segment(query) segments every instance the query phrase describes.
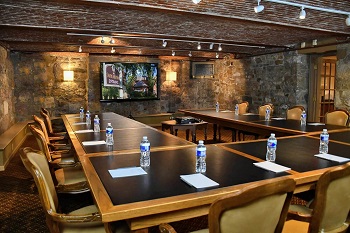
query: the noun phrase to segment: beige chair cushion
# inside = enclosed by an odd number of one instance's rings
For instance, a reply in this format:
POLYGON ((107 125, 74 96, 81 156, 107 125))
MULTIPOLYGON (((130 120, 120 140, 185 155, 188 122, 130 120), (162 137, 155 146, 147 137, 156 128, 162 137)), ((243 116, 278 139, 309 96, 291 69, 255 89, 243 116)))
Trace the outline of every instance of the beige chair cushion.
POLYGON ((287 119, 298 120, 302 119, 301 118, 301 114, 303 110, 301 108, 295 107, 297 108, 292 108, 287 110, 287 119))
POLYGON ((326 113, 325 118, 325 122, 328 124, 336 125, 345 126, 347 125, 348 117, 348 116, 345 112, 341 111, 332 111, 334 112, 330 112, 326 113))
POLYGON ((80 167, 64 167, 66 168, 62 168, 55 171, 55 175, 58 183, 58 185, 67 185, 82 182, 86 182, 86 178, 83 171, 80 167))
POLYGON ((209 233, 209 229, 203 229, 199 230, 191 232, 192 233, 209 233))
POLYGON ((309 223, 300 221, 292 220, 290 220, 285 222, 284 227, 282 233, 308 233, 309 223))

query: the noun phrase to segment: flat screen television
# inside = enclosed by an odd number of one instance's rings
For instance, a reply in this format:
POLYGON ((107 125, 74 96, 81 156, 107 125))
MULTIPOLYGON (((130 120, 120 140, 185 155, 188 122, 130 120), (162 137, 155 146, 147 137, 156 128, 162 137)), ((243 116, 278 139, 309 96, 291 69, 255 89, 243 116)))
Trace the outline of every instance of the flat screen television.
POLYGON ((152 100, 159 99, 160 93, 159 74, 158 63, 139 63, 103 62, 100 65, 101 76, 100 101, 103 102, 119 101, 134 100, 152 100))

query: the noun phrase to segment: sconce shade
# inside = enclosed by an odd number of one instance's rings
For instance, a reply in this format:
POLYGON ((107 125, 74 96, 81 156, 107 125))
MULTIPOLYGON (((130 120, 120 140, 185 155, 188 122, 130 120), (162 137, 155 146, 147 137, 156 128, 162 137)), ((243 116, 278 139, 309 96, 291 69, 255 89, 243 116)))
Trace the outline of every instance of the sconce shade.
POLYGON ((64 80, 65 81, 73 81, 74 79, 74 71, 63 71, 64 73, 63 72, 64 80))
POLYGON ((167 71, 166 74, 166 81, 176 81, 177 77, 177 72, 167 71))

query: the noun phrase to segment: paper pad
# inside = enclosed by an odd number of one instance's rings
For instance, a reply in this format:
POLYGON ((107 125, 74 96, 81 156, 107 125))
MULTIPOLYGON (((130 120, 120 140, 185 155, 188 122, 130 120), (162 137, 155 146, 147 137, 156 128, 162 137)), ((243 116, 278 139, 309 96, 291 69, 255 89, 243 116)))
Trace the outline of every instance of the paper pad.
POLYGON ((328 160, 339 162, 345 162, 350 161, 350 159, 342 157, 329 154, 317 154, 314 156, 328 160))
POLYGON ((73 131, 76 133, 85 133, 94 132, 94 131, 90 129, 91 130, 81 130, 73 131))
POLYGON ((143 175, 148 174, 140 167, 127 167, 125 168, 121 168, 110 170, 108 170, 111 176, 114 178, 128 177, 133 176, 143 175))
POLYGON ((192 186, 193 186, 198 189, 201 188, 203 188, 215 186, 219 185, 218 183, 199 173, 195 174, 187 175, 180 175, 180 177, 183 181, 192 186))
POLYGON ((262 168, 266 170, 272 171, 277 173, 282 172, 284 172, 290 170, 290 168, 280 165, 276 164, 272 162, 267 161, 263 161, 265 162, 253 163, 253 164, 258 167, 262 168))
POLYGON ((85 122, 77 122, 75 123, 71 124, 73 125, 83 125, 87 123, 85 122))
POLYGON ((306 123, 309 125, 313 126, 317 126, 326 125, 323 123, 306 123))
POLYGON ((84 141, 81 143, 85 146, 96 145, 102 145, 107 143, 103 140, 101 141, 84 141))

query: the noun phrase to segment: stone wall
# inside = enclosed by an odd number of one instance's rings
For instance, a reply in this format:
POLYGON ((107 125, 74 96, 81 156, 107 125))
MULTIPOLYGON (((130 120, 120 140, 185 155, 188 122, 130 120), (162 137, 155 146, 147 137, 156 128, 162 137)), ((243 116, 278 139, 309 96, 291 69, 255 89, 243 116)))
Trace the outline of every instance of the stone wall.
POLYGON ((342 45, 338 45, 337 48, 337 68, 336 81, 335 86, 336 84, 335 101, 335 107, 338 108, 346 109, 350 111, 350 60, 350 44, 346 44, 342 45))
POLYGON ((75 53, 23 53, 15 52, 11 54, 11 59, 14 65, 15 85, 14 95, 16 110, 16 122, 31 119, 34 114, 40 116, 40 108, 43 107, 48 109, 54 117, 66 113, 77 112, 80 106, 87 107, 87 89, 88 71, 87 66, 89 57, 85 54, 75 53), (74 70, 74 82, 63 81, 63 70, 74 70))
POLYGON ((0 123, 1 121, 0 128, 0 135, 13 125, 15 122, 15 112, 13 95, 14 91, 14 80, 13 67, 11 62, 8 56, 9 53, 5 47, 0 46, 0 123))

